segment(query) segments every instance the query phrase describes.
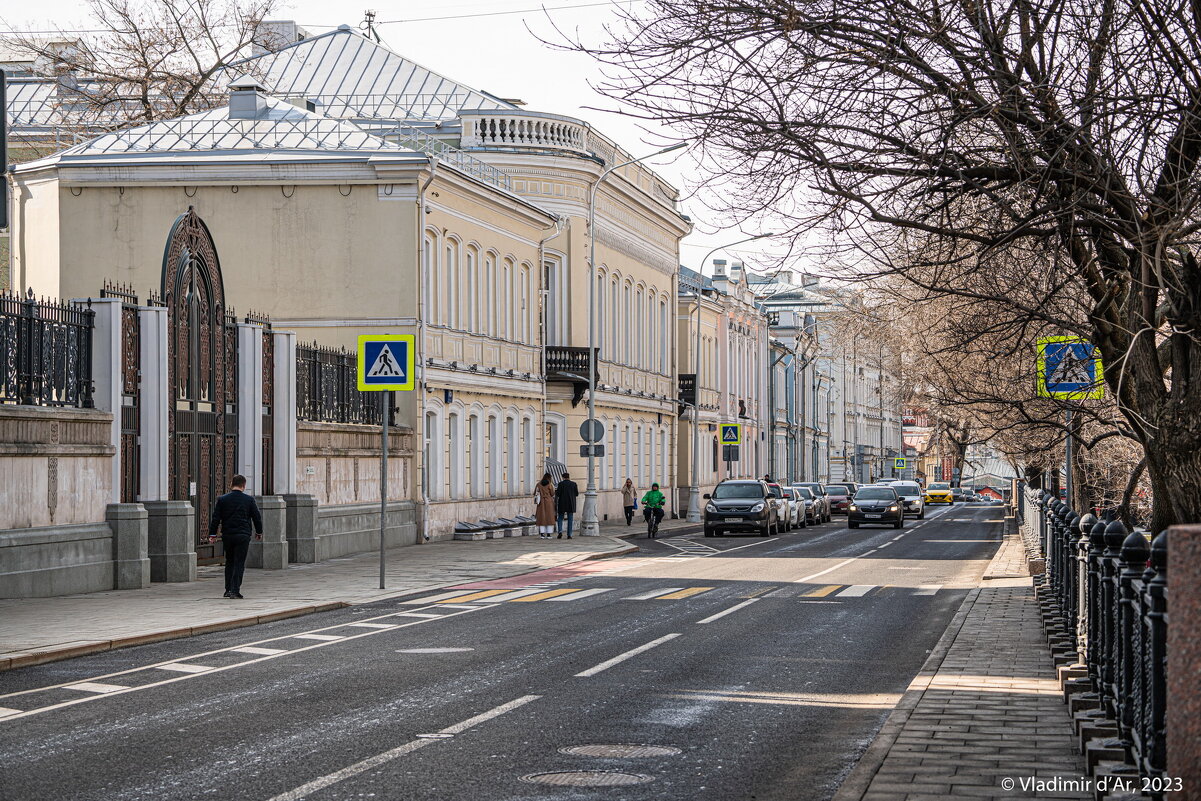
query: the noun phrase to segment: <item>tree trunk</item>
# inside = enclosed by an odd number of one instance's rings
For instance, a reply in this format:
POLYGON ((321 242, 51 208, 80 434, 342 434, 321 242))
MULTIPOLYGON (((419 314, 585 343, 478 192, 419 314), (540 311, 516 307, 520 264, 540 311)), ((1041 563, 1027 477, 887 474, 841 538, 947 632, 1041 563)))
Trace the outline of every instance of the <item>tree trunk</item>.
POLYGON ((1147 472, 1151 482, 1153 496, 1152 531, 1158 533, 1173 525, 1201 522, 1201 419, 1195 418, 1176 426, 1163 425, 1167 420, 1161 420, 1157 438, 1145 444, 1147 459, 1147 472))

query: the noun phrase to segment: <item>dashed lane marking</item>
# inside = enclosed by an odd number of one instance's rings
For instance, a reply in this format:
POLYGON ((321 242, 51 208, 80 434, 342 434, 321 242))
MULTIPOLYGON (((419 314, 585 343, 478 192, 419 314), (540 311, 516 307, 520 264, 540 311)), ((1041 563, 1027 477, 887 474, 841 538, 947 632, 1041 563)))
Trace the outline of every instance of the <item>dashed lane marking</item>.
POLYGON ((345 639, 345 637, 338 635, 330 635, 306 633, 306 634, 291 635, 293 639, 304 639, 322 641, 333 641, 345 639))
POLYGON ((691 587, 667 594, 658 596, 655 600, 678 600, 694 596, 708 591, 714 589, 714 587, 691 587))
POLYGON ((22 710, 15 709, 4 707, 0 707, 0 719, 11 715, 20 714, 22 710))
POLYGON ((106 694, 129 689, 127 686, 123 685, 110 684, 97 682, 81 682, 79 683, 66 685, 65 689, 70 689, 101 694, 106 694))
POLYGON ((430 619, 443 617, 446 615, 428 613, 412 612, 406 612, 400 613, 394 616, 401 617, 409 617, 430 619))
POLYGON ((576 677, 591 677, 631 658, 680 636, 680 633, 672 633, 630 650, 579 673, 575 674, 576 677))
POLYGON ((705 624, 710 623, 758 601, 757 597, 744 601, 734 606, 696 622, 699 624, 705 624))
POLYGON ((878 585, 851 585, 837 594, 837 597, 862 597, 874 589, 878 585))
POLYGON ((168 664, 160 665, 155 669, 185 673, 200 673, 209 671, 214 668, 210 666, 192 664, 178 663, 172 663, 168 664))
POLYGON ((270 648, 249 646, 231 649, 233 652, 257 655, 272 655, 284 653, 288 650, 286 649, 270 648))
POLYGON ((803 597, 816 598, 821 598, 829 595, 842 588, 845 585, 836 584, 832 585, 827 585, 807 593, 805 593, 803 597))
POLYGON ((354 623, 346 624, 350 627, 368 628, 377 629, 387 629, 398 628, 397 624, 385 624, 365 622, 358 622, 354 623))

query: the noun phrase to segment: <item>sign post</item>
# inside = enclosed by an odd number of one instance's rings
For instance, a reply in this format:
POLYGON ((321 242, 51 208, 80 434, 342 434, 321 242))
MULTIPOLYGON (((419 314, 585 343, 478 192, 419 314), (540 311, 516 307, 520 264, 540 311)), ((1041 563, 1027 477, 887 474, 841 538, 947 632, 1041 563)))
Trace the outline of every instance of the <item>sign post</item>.
POLYGON ((739 447, 742 442, 742 425, 738 423, 720 423, 719 428, 719 441, 723 448, 723 454, 727 467, 727 478, 732 477, 732 463, 739 460, 739 447))
POLYGON ((381 391, 380 531, 379 536, 379 589, 385 589, 385 535, 387 523, 387 487, 389 431, 393 391, 412 391, 415 387, 415 337, 411 335, 360 335, 358 339, 357 360, 357 386, 360 391, 381 391))

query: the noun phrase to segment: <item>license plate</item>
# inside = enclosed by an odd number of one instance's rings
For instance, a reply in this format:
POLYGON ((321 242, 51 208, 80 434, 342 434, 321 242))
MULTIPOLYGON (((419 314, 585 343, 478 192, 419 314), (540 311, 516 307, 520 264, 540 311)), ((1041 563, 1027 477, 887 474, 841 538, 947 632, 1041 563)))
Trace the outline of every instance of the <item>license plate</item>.
POLYGON ((735 518, 725 518, 724 522, 731 523, 737 523, 744 522, 744 518, 733 517, 735 518))
POLYGON ((866 514, 865 517, 869 519, 879 519, 883 516, 879 514, 866 514))

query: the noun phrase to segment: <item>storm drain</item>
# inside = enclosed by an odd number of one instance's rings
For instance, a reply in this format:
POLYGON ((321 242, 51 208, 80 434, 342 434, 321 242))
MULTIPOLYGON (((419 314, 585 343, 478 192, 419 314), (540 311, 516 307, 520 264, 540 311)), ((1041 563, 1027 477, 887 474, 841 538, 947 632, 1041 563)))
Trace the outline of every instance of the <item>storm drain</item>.
POLYGON ((530 774, 520 777, 523 782, 558 786, 595 787, 610 787, 636 785, 653 781, 653 777, 642 774, 608 771, 560 771, 530 774))
POLYGON ((572 755, 608 758, 639 758, 669 756, 681 754, 681 749, 673 747, 637 744, 593 744, 566 747, 559 749, 560 753, 572 755))

